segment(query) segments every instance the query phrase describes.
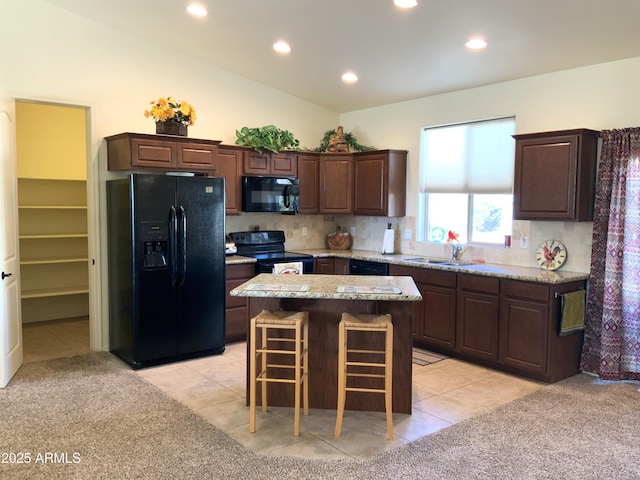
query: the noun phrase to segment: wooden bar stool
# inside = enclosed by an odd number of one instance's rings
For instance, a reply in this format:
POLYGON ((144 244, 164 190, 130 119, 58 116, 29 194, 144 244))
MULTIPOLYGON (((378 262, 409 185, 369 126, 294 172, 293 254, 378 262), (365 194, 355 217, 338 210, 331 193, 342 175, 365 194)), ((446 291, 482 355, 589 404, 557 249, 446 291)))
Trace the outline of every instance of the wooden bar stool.
POLYGON ((308 415, 309 402, 308 395, 308 312, 274 311, 265 310, 251 319, 250 332, 250 432, 255 433, 257 383, 261 382, 262 411, 267 412, 267 384, 271 382, 276 383, 294 383, 294 435, 299 437, 300 411, 301 395, 303 399, 304 415, 308 415), (277 371, 293 371, 293 375, 271 376, 277 371), (285 331, 294 331, 294 336, 287 336, 285 331), (293 362, 286 361, 286 357, 293 358, 293 362))
POLYGON ((343 313, 339 326, 338 369, 338 403, 335 436, 340 436, 346 399, 346 392, 351 391, 378 393, 384 393, 388 438, 393 441, 392 402, 392 374, 393 352, 393 327, 391 315, 365 314, 353 314, 343 313), (384 350, 366 350, 349 348, 349 332, 373 332, 384 333, 384 350), (349 380, 357 378, 376 379, 384 379, 383 387, 379 388, 353 386, 349 386, 349 380), (381 357, 381 361, 367 361, 365 356, 381 357))

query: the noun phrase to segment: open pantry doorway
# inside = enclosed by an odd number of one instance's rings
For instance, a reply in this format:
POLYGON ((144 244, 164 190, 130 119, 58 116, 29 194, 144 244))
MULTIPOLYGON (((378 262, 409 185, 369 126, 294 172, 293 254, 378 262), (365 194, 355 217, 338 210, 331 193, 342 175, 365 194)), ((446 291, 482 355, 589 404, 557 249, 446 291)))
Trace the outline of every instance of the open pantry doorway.
POLYGON ((22 320, 23 329, 24 363, 70 356, 90 352, 89 247, 87 176, 87 108, 47 103, 16 100, 16 141, 22 320))

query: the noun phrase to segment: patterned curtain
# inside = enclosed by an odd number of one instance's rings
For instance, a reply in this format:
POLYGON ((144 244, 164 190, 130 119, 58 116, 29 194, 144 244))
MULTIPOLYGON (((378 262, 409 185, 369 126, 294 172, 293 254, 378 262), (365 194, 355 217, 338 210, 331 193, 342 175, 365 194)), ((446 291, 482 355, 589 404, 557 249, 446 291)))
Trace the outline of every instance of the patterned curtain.
POLYGON ((604 380, 640 380, 640 128, 602 131, 602 146, 596 190, 590 279, 581 367, 584 371, 596 373, 604 380))

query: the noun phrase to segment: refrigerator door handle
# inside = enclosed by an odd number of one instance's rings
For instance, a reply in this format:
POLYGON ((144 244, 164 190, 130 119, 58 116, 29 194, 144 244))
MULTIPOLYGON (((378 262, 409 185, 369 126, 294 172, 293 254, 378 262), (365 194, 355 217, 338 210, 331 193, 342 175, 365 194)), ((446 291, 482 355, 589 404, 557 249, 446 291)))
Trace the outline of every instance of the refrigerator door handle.
POLYGON ((184 284, 186 276, 187 264, 187 219, 185 210, 183 206, 179 206, 178 210, 179 222, 180 226, 179 230, 180 244, 180 266, 178 287, 182 287, 184 284))
POLYGON ((175 207, 171 205, 170 210, 170 216, 169 233, 171 273, 171 285, 175 288, 177 281, 177 216, 175 207))

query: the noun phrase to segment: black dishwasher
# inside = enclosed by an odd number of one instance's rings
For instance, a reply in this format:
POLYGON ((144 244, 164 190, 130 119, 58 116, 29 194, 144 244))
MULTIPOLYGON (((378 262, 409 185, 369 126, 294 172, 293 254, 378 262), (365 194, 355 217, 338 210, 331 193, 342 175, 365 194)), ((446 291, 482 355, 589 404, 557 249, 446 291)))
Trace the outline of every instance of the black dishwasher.
POLYGON ((354 259, 350 259, 349 270, 350 274, 355 275, 366 275, 389 276, 389 265, 386 263, 364 260, 354 259))

